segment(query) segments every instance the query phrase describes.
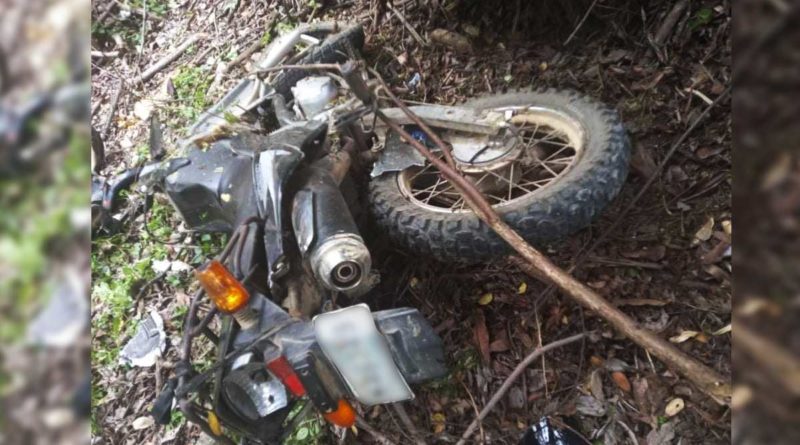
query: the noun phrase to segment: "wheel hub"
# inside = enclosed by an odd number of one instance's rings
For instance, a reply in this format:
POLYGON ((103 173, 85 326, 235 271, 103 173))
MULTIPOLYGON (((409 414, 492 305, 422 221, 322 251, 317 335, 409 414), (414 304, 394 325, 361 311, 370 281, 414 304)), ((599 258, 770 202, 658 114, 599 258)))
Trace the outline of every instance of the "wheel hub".
POLYGON ((501 134, 496 136, 482 135, 469 135, 454 133, 447 135, 443 138, 451 144, 453 156, 465 173, 470 170, 482 170, 488 168, 497 168, 518 156, 522 148, 516 144, 516 138, 504 129, 501 134))
MULTIPOLYGON (((493 109, 504 114, 510 127, 497 136, 493 136, 448 132, 441 137, 452 146, 452 153, 457 168, 478 190, 484 194, 492 206, 502 206, 538 192, 556 181, 572 168, 582 152, 584 140, 584 130, 580 124, 567 115, 555 110, 530 106, 512 106, 493 109)), ((460 193, 429 163, 422 167, 414 167, 403 171, 398 177, 398 184, 401 191, 413 203, 428 210, 449 213, 469 210, 460 193)))

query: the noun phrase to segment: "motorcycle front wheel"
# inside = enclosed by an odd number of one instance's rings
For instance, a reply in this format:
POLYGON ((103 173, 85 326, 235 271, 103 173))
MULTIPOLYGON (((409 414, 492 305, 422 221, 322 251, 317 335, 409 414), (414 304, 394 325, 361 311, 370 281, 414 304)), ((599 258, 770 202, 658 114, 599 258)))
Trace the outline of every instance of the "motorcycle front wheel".
MULTIPOLYGON (((539 246, 562 238, 586 227, 619 192, 627 176, 630 153, 630 143, 617 113, 609 108, 574 92, 551 90, 524 91, 488 96, 466 102, 463 106, 503 113, 511 127, 504 140, 485 140, 476 135, 458 135, 449 138, 457 167, 487 198, 499 216, 529 242, 539 246)), ((377 221, 393 239, 412 251, 444 261, 481 262, 509 253, 511 248, 473 213, 458 192, 430 163, 423 166, 384 174, 370 181, 370 206, 377 221)))

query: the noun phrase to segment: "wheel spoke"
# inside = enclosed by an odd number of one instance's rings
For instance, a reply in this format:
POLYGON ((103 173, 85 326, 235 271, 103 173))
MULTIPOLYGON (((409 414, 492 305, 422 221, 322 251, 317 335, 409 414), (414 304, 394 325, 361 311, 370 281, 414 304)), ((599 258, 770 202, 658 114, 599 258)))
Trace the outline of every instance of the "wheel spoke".
MULTIPOLYGON (((571 139, 572 131, 566 122, 561 122, 550 117, 540 117, 540 111, 522 107, 515 110, 512 116, 519 116, 510 127, 512 140, 515 145, 510 165, 493 163, 482 169, 462 172, 468 180, 482 192, 492 206, 514 201, 524 196, 546 187, 566 172, 577 159, 581 152, 582 144, 571 139)), ((415 172, 409 170, 405 177, 410 178, 402 183, 409 187, 407 193, 411 200, 419 204, 453 212, 469 210, 469 206, 456 187, 436 170, 434 165, 429 162, 415 172)), ((441 158, 441 152, 435 154, 441 158)))
POLYGON ((420 190, 412 191, 412 196, 416 197, 418 195, 424 193, 429 193, 433 191, 438 184, 438 183, 420 190))
POLYGON ((428 204, 430 200, 434 195, 433 192, 435 192, 438 186, 442 181, 442 180, 441 176, 439 176, 436 183, 433 187, 433 191, 429 193, 427 197, 424 202, 426 204, 428 204))
POLYGON ((518 184, 514 184, 513 181, 510 180, 490 170, 483 170, 487 173, 498 178, 508 183, 513 186, 515 186, 521 189, 525 192, 528 193, 532 193, 532 191, 519 186, 518 184))
MULTIPOLYGON (((412 183, 414 179, 426 172, 429 168, 433 166, 433 164, 429 162, 420 170, 420 171, 416 173, 409 179, 409 183, 412 183)), ((432 172, 430 173, 434 173, 436 172, 432 172)))
POLYGON ((509 178, 508 199, 509 201, 512 197, 513 189, 513 180, 514 180, 513 176, 515 163, 513 161, 511 164, 509 178))

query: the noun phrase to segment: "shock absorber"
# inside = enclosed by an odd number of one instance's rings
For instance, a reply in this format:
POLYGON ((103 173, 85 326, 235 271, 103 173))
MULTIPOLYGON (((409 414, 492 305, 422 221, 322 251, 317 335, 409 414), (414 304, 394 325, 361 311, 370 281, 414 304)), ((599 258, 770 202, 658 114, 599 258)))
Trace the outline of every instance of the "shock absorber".
POLYGON ((327 155, 310 166, 303 182, 294 197, 292 209, 292 222, 299 248, 304 258, 308 259, 312 270, 317 279, 327 288, 338 291, 352 291, 358 288, 369 274, 371 269, 371 259, 370 254, 359 233, 348 206, 338 186, 350 167, 352 143, 348 143, 343 150, 327 155))

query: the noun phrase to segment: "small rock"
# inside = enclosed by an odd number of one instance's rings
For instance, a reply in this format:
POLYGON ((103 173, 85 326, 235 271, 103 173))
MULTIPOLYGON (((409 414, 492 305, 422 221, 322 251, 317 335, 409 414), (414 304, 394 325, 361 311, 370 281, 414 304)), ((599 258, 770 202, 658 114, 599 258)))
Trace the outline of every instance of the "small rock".
POLYGON ((430 39, 434 42, 451 48, 458 52, 464 53, 468 53, 472 51, 472 46, 468 38, 455 32, 443 29, 436 29, 430 32, 430 39))

